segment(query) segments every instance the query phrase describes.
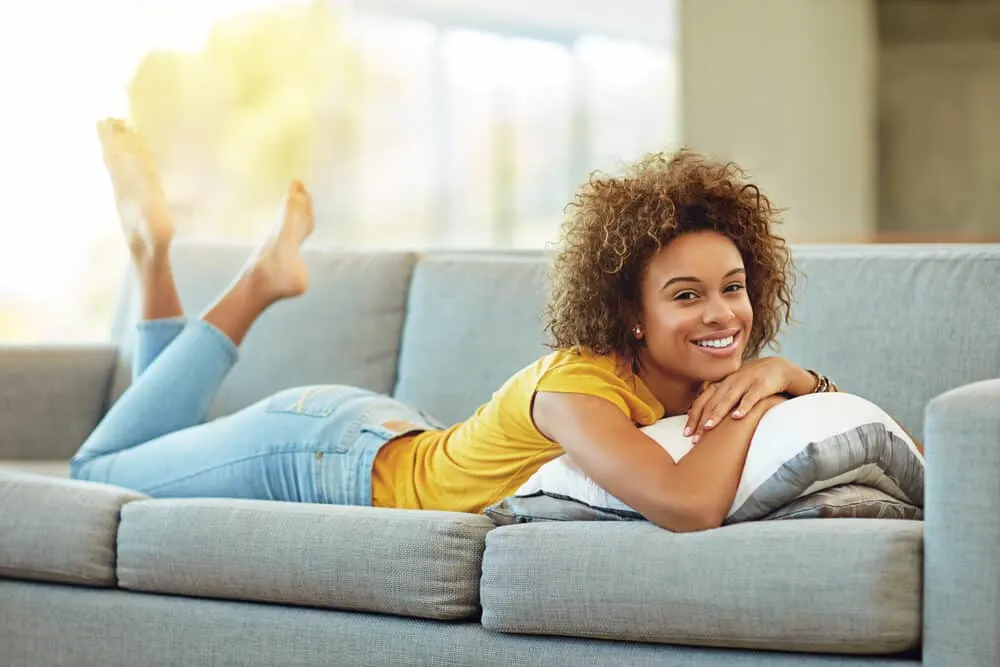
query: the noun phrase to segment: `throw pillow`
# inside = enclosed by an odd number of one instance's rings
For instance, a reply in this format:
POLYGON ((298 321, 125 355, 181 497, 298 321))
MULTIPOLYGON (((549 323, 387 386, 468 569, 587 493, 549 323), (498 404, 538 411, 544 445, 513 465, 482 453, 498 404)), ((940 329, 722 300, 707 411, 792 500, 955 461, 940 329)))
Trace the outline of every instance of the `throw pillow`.
MULTIPOLYGON (((924 460, 910 438, 892 418, 874 404, 858 396, 842 393, 825 393, 794 398, 772 409, 763 417, 754 434, 737 491, 725 523, 762 519, 796 500, 835 486, 854 484, 874 488, 899 501, 918 508, 923 506, 924 460)), ((518 521, 533 520, 614 520, 642 518, 637 512, 601 488, 564 455, 543 466, 513 495, 485 511, 491 518, 518 521)), ((685 416, 668 418, 642 429, 674 458, 676 462, 692 449, 691 441, 682 434, 685 416)))
POLYGON ((623 511, 615 509, 594 507, 572 498, 549 494, 542 491, 522 496, 515 495, 506 498, 485 509, 483 513, 497 525, 546 521, 641 521, 645 520, 640 514, 631 510, 623 511))
POLYGON ((923 520, 923 509, 897 499, 875 488, 854 484, 847 484, 834 487, 817 492, 791 502, 766 516, 763 520, 783 520, 805 518, 866 518, 916 520, 923 520))
MULTIPOLYGON (((877 489, 857 484, 846 484, 819 491, 793 501, 762 518, 761 520, 782 520, 816 518, 864 518, 914 520, 923 520, 923 509, 897 499, 877 489)), ((645 521, 639 513, 594 507, 570 498, 539 492, 526 496, 510 496, 487 508, 484 513, 497 525, 546 521, 645 521)))

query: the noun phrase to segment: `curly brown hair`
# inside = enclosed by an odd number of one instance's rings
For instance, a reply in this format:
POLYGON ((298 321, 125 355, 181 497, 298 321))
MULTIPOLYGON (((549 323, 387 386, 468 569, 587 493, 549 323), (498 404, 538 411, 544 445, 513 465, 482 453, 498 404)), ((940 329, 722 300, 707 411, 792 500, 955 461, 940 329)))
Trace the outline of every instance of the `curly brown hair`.
POLYGON ((742 256, 747 274, 747 293, 753 309, 753 322, 744 357, 754 357, 774 341, 782 323, 789 323, 793 279, 792 264, 785 240, 772 232, 772 225, 780 222, 779 211, 737 164, 716 162, 688 149, 671 154, 652 153, 627 169, 621 177, 593 173, 568 206, 569 216, 562 227, 561 246, 550 271, 551 295, 546 311, 546 329, 554 340, 552 348, 586 347, 598 354, 618 353, 635 364, 639 345, 630 331, 629 314, 640 314, 640 284, 650 258, 662 247, 686 232, 708 230, 718 231, 733 241, 742 256))

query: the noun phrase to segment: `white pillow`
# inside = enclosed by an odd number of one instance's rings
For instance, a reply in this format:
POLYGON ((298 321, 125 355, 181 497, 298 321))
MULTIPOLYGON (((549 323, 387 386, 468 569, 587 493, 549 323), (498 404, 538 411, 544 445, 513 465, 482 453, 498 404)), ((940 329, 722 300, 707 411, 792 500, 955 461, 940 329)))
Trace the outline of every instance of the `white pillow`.
MULTIPOLYGON (((924 460, 914 443, 900 426, 878 406, 858 396, 839 392, 806 395, 782 403, 768 411, 761 420, 752 438, 740 482, 726 519, 727 523, 758 519, 797 499, 821 490, 844 484, 857 484, 876 488, 899 500, 919 507, 923 507, 924 460)), ((544 464, 515 494, 516 498, 542 494, 626 516, 639 514, 594 482, 575 465, 566 454, 544 464)), ((664 419, 642 430, 664 448, 676 462, 680 460, 692 449, 691 439, 681 433, 687 417, 679 416, 664 419)))

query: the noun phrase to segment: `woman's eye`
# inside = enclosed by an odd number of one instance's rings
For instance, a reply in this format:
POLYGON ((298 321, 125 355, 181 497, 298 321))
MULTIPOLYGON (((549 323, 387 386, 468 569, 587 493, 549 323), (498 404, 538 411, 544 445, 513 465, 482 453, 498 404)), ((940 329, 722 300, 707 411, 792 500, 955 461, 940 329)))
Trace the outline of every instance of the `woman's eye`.
POLYGON ((735 283, 726 287, 725 290, 727 292, 731 292, 740 291, 746 288, 745 286, 739 283, 735 283))
POLYGON ((694 292, 686 291, 677 294, 674 298, 677 300, 685 301, 693 299, 697 296, 694 292))

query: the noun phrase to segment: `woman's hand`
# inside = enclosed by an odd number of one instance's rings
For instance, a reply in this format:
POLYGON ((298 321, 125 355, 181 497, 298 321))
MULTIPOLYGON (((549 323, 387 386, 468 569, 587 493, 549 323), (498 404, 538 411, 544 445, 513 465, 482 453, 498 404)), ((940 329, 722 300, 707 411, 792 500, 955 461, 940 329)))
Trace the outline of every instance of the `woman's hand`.
POLYGON ((788 360, 778 357, 769 357, 746 361, 739 370, 720 381, 708 385, 696 399, 688 413, 688 419, 684 431, 685 435, 693 435, 693 442, 697 441, 705 431, 714 427, 728 416, 741 420, 758 402, 772 396, 785 393, 797 396, 812 392, 816 385, 817 380, 815 376, 788 360))

